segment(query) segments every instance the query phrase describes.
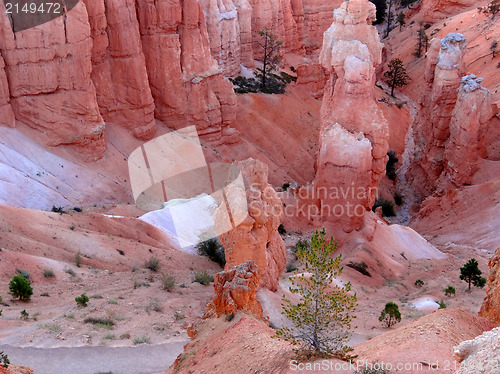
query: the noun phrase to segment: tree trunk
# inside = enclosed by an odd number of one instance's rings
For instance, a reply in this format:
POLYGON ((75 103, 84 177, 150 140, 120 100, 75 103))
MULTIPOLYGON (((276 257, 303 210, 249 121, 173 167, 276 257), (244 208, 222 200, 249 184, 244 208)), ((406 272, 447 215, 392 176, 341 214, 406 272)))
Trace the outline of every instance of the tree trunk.
POLYGON ((389 6, 387 16, 388 14, 387 21, 387 26, 386 33, 386 37, 388 37, 390 31, 391 17, 391 13, 393 0, 390 0, 389 2, 389 6))
POLYGON ((262 90, 264 90, 266 86, 266 82, 267 62, 267 57, 268 51, 267 53, 268 41, 268 35, 266 32, 265 36, 264 53, 263 66, 262 77, 261 86, 262 90))

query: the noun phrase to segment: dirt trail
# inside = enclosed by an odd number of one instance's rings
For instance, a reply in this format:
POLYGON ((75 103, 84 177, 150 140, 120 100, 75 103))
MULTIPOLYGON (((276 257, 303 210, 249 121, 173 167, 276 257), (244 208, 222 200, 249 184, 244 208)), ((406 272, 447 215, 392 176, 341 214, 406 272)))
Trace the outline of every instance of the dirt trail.
POLYGON ((149 345, 143 345, 131 347, 106 347, 86 346, 65 348, 42 348, 26 347, 22 348, 6 345, 0 345, 0 351, 7 353, 9 358, 12 363, 25 365, 34 369, 35 374, 95 374, 101 372, 111 372, 115 374, 150 374, 164 371, 172 364, 177 356, 182 353, 183 347, 188 341, 184 340, 165 344, 149 345))

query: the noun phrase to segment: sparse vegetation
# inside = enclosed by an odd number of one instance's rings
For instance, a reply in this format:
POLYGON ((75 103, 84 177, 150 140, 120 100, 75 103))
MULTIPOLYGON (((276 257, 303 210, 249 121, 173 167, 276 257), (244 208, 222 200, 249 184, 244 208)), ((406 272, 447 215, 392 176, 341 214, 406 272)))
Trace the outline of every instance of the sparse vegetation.
POLYGON ((218 263, 222 267, 224 267, 226 262, 225 257, 225 252, 224 248, 220 242, 218 238, 212 238, 201 242, 196 245, 196 247, 198 254, 204 256, 208 257, 212 261, 218 263))
POLYGON ((367 264, 363 261, 359 262, 351 262, 347 264, 347 266, 352 268, 364 275, 371 277, 371 275, 367 269, 367 264))
POLYGON ((16 271, 18 275, 23 277, 24 278, 29 281, 30 279, 30 273, 28 271, 21 269, 16 269, 16 271))
POLYGON ((206 271, 195 272, 194 282, 196 282, 206 286, 210 284, 211 279, 209 275, 206 271))
POLYGON ((297 254, 299 250, 303 250, 305 251, 309 250, 310 244, 310 243, 308 240, 302 239, 297 242, 292 250, 292 252, 295 256, 296 260, 297 258, 297 254))
POLYGON ((171 292, 174 290, 175 286, 175 278, 171 276, 164 274, 163 273, 161 280, 162 285, 163 289, 169 292, 171 292))
POLYGON ((400 27, 400 32, 402 29, 402 27, 406 24, 405 17, 406 19, 406 15, 402 12, 401 12, 398 14, 397 21, 400 27))
POLYGON ((70 268, 65 268, 64 271, 66 273, 73 277, 76 277, 76 274, 74 270, 70 268))
POLYGON ((84 323, 90 323, 96 325, 111 327, 114 326, 115 322, 111 319, 107 318, 104 318, 88 317, 84 319, 84 323))
POLYGON ((285 183, 281 186, 283 187, 281 188, 283 192, 288 190, 289 186, 290 188, 290 183, 285 183))
POLYGON ((392 302, 387 302, 379 318, 379 321, 387 327, 389 328, 395 324, 401 321, 401 314, 399 310, 399 308, 397 304, 392 302))
POLYGON ((442 299, 439 303, 439 309, 445 309, 447 307, 444 301, 442 299))
POLYGON ((396 205, 401 206, 403 203, 403 196, 397 192, 395 192, 393 198, 394 196, 394 201, 396 205))
POLYGON ((80 296, 75 297, 75 300, 79 306, 84 307, 86 307, 89 300, 89 299, 85 294, 81 294, 80 296))
POLYGON ((472 283, 473 285, 480 288, 484 287, 486 283, 486 279, 481 277, 482 272, 478 267, 478 262, 474 259, 470 259, 460 270, 461 272, 460 279, 466 281, 468 284, 468 288, 470 292, 472 283))
POLYGON ((293 272, 299 269, 293 264, 288 264, 286 268, 286 272, 288 273, 293 272))
POLYGON ((388 70, 384 73, 384 77, 386 78, 385 82, 391 87, 391 96, 394 97, 394 89, 397 87, 402 87, 408 84, 408 82, 411 78, 407 73, 402 60, 398 58, 394 58, 389 62, 388 66, 388 70))
POLYGON ((367 363, 363 368, 356 371, 355 370, 355 374, 390 374, 389 370, 382 367, 384 365, 381 365, 377 363, 367 363))
POLYGON ((383 215, 384 216, 388 217, 395 216, 394 207, 392 202, 383 198, 377 198, 372 208, 372 211, 375 211, 378 206, 382 207, 382 211, 383 215))
POLYGON ((453 286, 449 286, 443 291, 445 292, 445 296, 449 296, 448 297, 452 295, 455 295, 456 291, 454 287, 453 286))
POLYGON ((19 275, 15 275, 12 279, 9 284, 9 289, 10 293, 13 297, 18 298, 23 301, 29 301, 33 294, 33 290, 29 281, 24 277, 19 275))
POLYGON ((225 320, 228 322, 232 321, 234 318, 234 313, 230 313, 232 314, 229 314, 225 316, 225 320))
POLYGON ((182 310, 178 310, 174 312, 174 319, 177 321, 181 320, 185 318, 185 315, 183 311, 182 310))
POLYGON ((286 234, 286 230, 283 225, 284 224, 279 224, 278 228, 277 230, 280 235, 282 235, 286 234))
POLYGON ((82 262, 82 258, 80 252, 78 252, 75 256, 75 263, 77 267, 81 267, 82 262))
POLYGON ((159 300, 156 298, 152 298, 150 301, 149 305, 145 308, 149 315, 149 313, 151 310, 157 312, 161 312, 163 309, 163 307, 159 300))
POLYGON ((421 287, 425 284, 424 283, 421 279, 417 279, 415 282, 415 286, 417 287, 421 287))
POLYGON ((24 320, 28 320, 29 318, 29 314, 24 308, 20 313, 20 319, 24 320))
POLYGON ((54 272, 50 269, 45 269, 43 273, 44 277, 49 278, 55 277, 54 276, 54 272))
POLYGON ((276 93, 269 89, 273 86, 268 83, 275 83, 276 82, 271 82, 270 75, 276 68, 277 65, 281 60, 279 52, 283 43, 282 41, 276 39, 275 35, 266 27, 258 31, 262 41, 256 43, 262 48, 262 55, 261 59, 263 66, 258 69, 258 78, 260 78, 260 87, 262 92, 267 93, 276 93))
POLYGON ((419 24, 420 26, 417 35, 417 46, 413 55, 419 58, 422 56, 423 51, 427 52, 429 43, 429 38, 425 32, 426 28, 423 22, 421 20, 419 24))
POLYGON ((8 360, 8 355, 6 354, 2 351, 0 351, 0 366, 1 364, 4 368, 8 368, 8 367, 10 363, 9 358, 8 360))
POLYGON ((301 346, 298 351, 308 356, 322 354, 334 354, 344 358, 351 349, 346 344, 354 311, 356 307, 356 296, 350 294, 351 285, 348 281, 343 287, 335 286, 332 290, 326 289, 333 284, 333 280, 342 274, 343 269, 340 265, 341 255, 334 257, 330 256, 338 249, 333 237, 326 241, 326 233, 324 229, 320 232, 316 231, 311 239, 310 248, 300 247, 297 253, 298 258, 305 271, 310 276, 302 275, 289 278, 292 285, 289 291, 302 297, 298 304, 294 304, 283 295, 283 313, 291 322, 294 327, 284 327, 277 331, 276 336, 301 346))
POLYGON ((391 150, 387 152, 388 160, 386 166, 386 174, 389 179, 393 181, 396 179, 396 171, 395 167, 398 161, 399 161, 394 151, 392 150, 391 150))
POLYGON ((151 257, 150 259, 146 261, 145 265, 145 269, 146 268, 152 271, 156 272, 160 270, 160 261, 155 257, 151 257))
POLYGON ((62 214, 60 215, 67 213, 62 207, 57 207, 53 205, 51 211, 54 212, 62 214))
POLYGON ((134 345, 145 344, 151 344, 150 339, 147 335, 143 335, 143 336, 133 339, 133 343, 134 345))

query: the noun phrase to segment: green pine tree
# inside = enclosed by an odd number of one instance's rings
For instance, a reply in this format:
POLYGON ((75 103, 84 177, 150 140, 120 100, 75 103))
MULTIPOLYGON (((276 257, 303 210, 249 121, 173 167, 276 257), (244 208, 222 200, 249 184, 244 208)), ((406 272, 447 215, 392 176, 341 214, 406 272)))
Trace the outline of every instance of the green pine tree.
POLYGON ((393 58, 390 62, 388 66, 389 70, 384 73, 386 79, 386 83, 391 87, 391 96, 394 97, 394 87, 401 87, 407 84, 410 79, 411 79, 407 73, 402 61, 398 58, 393 58))
POLYGON ((350 294, 351 286, 350 282, 340 287, 331 282, 342 273, 343 269, 340 265, 341 255, 334 257, 330 256, 335 252, 337 245, 332 236, 328 242, 325 238, 325 229, 320 232, 316 231, 311 240, 310 246, 299 246, 297 253, 297 257, 303 268, 304 273, 299 275, 297 270, 294 276, 290 278, 292 285, 289 291, 302 297, 298 304, 294 304, 283 295, 283 313, 291 322, 293 327, 282 327, 275 335, 302 347, 297 350, 309 356, 313 354, 323 354, 344 356, 352 349, 346 345, 351 327, 351 322, 355 317, 353 313, 357 305, 355 295, 350 294))
POLYGON ((468 284, 468 288, 470 292, 471 288, 471 284, 475 285, 474 286, 482 288, 486 283, 486 279, 481 277, 482 272, 478 267, 478 262, 474 259, 470 259, 460 270, 461 272, 460 279, 466 281, 468 284))

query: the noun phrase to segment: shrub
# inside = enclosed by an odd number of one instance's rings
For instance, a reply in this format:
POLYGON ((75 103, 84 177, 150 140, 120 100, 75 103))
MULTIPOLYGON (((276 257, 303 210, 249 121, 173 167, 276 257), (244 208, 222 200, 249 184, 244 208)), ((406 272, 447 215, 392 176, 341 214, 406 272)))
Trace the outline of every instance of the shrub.
POLYGON ((288 273, 293 272, 299 269, 294 265, 292 264, 288 264, 286 268, 286 272, 288 273))
POLYGON ((226 262, 225 257, 225 252, 224 248, 220 242, 218 238, 213 238, 206 240, 199 243, 196 246, 199 255, 208 257, 212 261, 218 263, 222 267, 224 267, 226 262))
POLYGON ((72 276, 73 277, 77 276, 76 275, 76 274, 73 269, 69 268, 65 268, 64 271, 66 273, 72 276))
POLYGON ((96 325, 100 325, 112 327, 115 324, 113 320, 106 318, 101 318, 89 317, 84 319, 84 323, 90 323, 96 325))
POLYGON ((43 273, 45 275, 43 276, 47 278, 51 277, 54 277, 54 273, 53 271, 49 269, 45 269, 43 273))
POLYGON ((150 269, 150 270, 155 272, 159 271, 160 267, 160 261, 155 257, 151 257, 150 259, 146 261, 145 266, 145 268, 150 269))
POLYGON ((439 303, 439 309, 445 309, 447 307, 444 301, 442 299, 439 303))
POLYGON ((29 316, 29 314, 25 309, 20 312, 20 319, 24 320, 28 320, 29 316))
POLYGON ((388 328, 392 326, 396 323, 401 321, 401 315, 399 311, 399 308, 397 304, 392 302, 387 302, 389 303, 386 303, 385 307, 381 313, 379 320, 381 323, 385 324, 388 328))
POLYGON ((33 292, 33 290, 28 280, 22 276, 18 275, 14 275, 9 285, 10 294, 14 297, 18 297, 20 300, 29 301, 33 292))
POLYGON ((81 294, 80 296, 75 297, 75 300, 79 306, 84 307, 86 307, 89 300, 89 299, 85 294, 81 294))
POLYGON ((150 304, 146 307, 146 311, 149 313, 150 310, 152 310, 156 312, 161 312, 163 309, 163 307, 157 298, 153 298, 152 300, 151 298, 150 304))
POLYGON ((210 277, 206 271, 199 271, 201 272, 196 272, 195 275, 194 282, 197 282, 205 286, 210 284, 211 277, 210 279, 210 277))
POLYGON ((449 286, 443 291, 445 292, 445 296, 448 296, 455 295, 456 291, 454 287, 453 286, 449 286))
POLYGON ((400 196, 400 194, 396 192, 393 197, 394 197, 394 201, 396 205, 401 206, 403 203, 403 198, 401 194, 400 196))
POLYGON ((391 150, 386 153, 389 158, 386 165, 386 174, 388 178, 394 181, 396 178, 396 171, 395 166, 398 161, 399 161, 394 151, 392 150, 391 150))
POLYGON ((388 369, 384 369, 380 364, 376 363, 367 363, 365 367, 356 371, 355 370, 355 374, 390 374, 390 372, 388 369))
POLYGON ((138 337, 133 340, 133 344, 135 345, 144 344, 150 344, 150 338, 148 336, 144 335, 145 336, 138 337))
POLYGON ((360 262, 351 262, 346 265, 356 270, 362 274, 367 276, 371 277, 371 275, 367 269, 367 264, 364 261, 360 262))
POLYGON ((295 256, 297 259, 297 254, 299 250, 301 250, 308 251, 310 248, 310 243, 308 240, 302 239, 297 242, 292 250, 292 252, 295 256))
POLYGON ((54 205, 53 204, 51 211, 53 212, 60 213, 61 215, 67 212, 61 207, 57 207, 54 205))
POLYGON ((415 286, 418 287, 422 287, 424 284, 425 283, 421 280, 419 279, 415 281, 415 286))
POLYGON ((81 267, 82 259, 80 252, 78 252, 75 256, 75 263, 77 267, 81 267))
POLYGON ((27 280, 29 281, 30 277, 30 273, 28 271, 21 269, 16 269, 17 274, 23 277, 27 280))
POLYGON ((3 365, 4 368, 8 368, 10 362, 6 353, 5 355, 3 351, 0 351, 0 364, 3 365))
POLYGON ((178 310, 174 312, 174 317, 176 321, 177 321, 181 320, 185 318, 185 315, 183 311, 182 310, 178 310))
POLYGON ((371 211, 375 211, 376 208, 380 206, 382 209, 383 216, 390 217, 395 215, 393 203, 391 201, 381 198, 377 198, 379 199, 376 199, 371 211))
POLYGON ((230 313, 232 314, 229 314, 225 316, 225 320, 228 322, 232 321, 234 318, 234 313, 230 313))
POLYGON ((282 186, 282 191, 288 191, 286 190, 290 187, 290 183, 284 183, 282 186))
POLYGON ((173 290, 175 287, 175 279, 174 277, 163 274, 161 280, 162 285, 164 290, 166 290, 169 292, 173 291, 173 290))
POLYGON ((117 250, 120 255, 125 256, 125 252, 123 250, 117 249, 117 250))

